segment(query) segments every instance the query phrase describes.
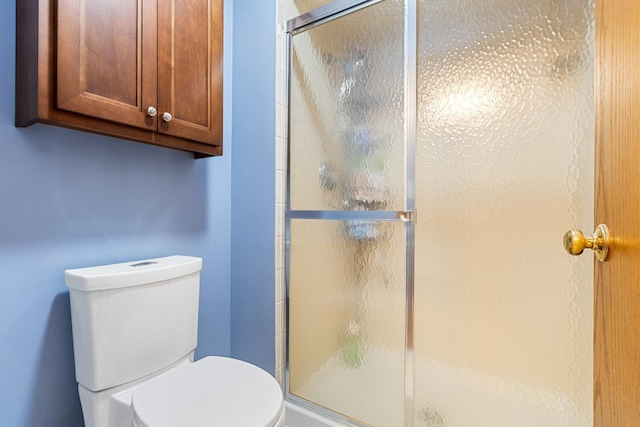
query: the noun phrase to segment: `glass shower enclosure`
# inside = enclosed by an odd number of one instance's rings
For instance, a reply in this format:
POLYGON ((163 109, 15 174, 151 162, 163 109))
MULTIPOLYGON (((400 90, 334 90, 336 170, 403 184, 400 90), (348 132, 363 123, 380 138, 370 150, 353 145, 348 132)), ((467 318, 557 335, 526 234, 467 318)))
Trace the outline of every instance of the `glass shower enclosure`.
POLYGON ((585 258, 567 258, 559 241, 565 229, 574 224, 592 225, 593 195, 593 1, 589 0, 438 0, 337 0, 287 21, 288 59, 288 193, 286 210, 287 350, 286 398, 354 426, 577 426, 592 424, 592 262, 585 258))

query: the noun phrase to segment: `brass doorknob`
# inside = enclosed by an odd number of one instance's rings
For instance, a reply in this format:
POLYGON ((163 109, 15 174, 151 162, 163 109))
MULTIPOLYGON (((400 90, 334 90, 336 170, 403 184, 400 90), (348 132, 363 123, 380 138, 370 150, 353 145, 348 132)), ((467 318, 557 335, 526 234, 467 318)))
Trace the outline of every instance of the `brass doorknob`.
POLYGON ((595 232, 591 236, 587 237, 579 229, 571 229, 565 233, 563 241, 565 250, 571 255, 580 255, 584 250, 586 248, 592 249, 597 259, 601 261, 605 261, 608 255, 610 240, 609 232, 607 226, 603 224, 599 224, 596 228, 595 232))

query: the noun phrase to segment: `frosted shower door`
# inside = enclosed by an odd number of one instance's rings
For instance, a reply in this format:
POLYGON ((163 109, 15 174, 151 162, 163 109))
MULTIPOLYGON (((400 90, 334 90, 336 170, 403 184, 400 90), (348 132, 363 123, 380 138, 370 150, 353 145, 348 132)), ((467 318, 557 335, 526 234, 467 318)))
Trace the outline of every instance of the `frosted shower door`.
POLYGON ((289 234, 288 277, 288 389, 290 397, 300 399, 367 425, 397 427, 404 426, 406 251, 408 226, 397 214, 406 208, 406 124, 404 24, 404 2, 395 0, 386 0, 304 28, 290 37, 289 158, 289 192, 287 218, 289 234))
POLYGON ((592 257, 569 258, 562 249, 561 238, 565 230, 578 223, 589 229, 593 222, 593 1, 584 0, 561 0, 443 1, 423 0, 418 7, 418 137, 416 159, 416 244, 415 299, 416 355, 415 426, 584 427, 592 424, 592 330, 593 324, 592 257))
POLYGON ((373 426, 403 427, 404 412, 405 282, 405 232, 403 223, 367 222, 381 234, 375 239, 358 239, 351 236, 348 223, 340 221, 308 220, 292 220, 290 232, 291 242, 289 309, 289 390, 292 395, 306 400, 348 417, 373 426))
POLYGON ((291 43, 291 65, 289 159, 290 187, 289 200, 290 210, 405 210, 406 182, 405 112, 404 3, 398 0, 386 0, 293 35, 291 43))

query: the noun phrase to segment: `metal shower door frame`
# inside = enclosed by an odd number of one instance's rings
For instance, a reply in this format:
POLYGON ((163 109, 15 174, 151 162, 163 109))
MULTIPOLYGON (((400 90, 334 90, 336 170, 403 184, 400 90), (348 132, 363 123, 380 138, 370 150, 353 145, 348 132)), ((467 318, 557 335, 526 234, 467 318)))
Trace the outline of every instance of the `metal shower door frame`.
POLYGON ((405 210, 398 211, 352 210, 291 210, 290 199, 290 173, 291 115, 290 111, 291 99, 293 36, 378 3, 392 0, 337 0, 329 4, 289 20, 285 24, 286 60, 285 75, 287 92, 285 98, 287 114, 286 138, 287 144, 287 168, 285 214, 285 272, 286 294, 285 398, 300 406, 348 425, 364 427, 365 425, 304 399, 290 394, 289 349, 290 242, 291 219, 320 220, 361 220, 403 222, 405 226, 406 238, 405 330, 404 385, 404 427, 414 427, 414 274, 415 252, 415 155, 417 116, 417 0, 404 0, 404 25, 405 131, 405 163, 406 167, 405 196, 405 210))

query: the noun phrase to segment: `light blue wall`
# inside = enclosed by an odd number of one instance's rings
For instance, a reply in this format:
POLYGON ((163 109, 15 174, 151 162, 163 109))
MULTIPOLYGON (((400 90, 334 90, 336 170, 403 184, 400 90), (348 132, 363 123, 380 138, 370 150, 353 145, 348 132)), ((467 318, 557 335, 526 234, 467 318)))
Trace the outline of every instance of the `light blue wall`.
POLYGON ((252 362, 273 373, 275 364, 274 349, 275 263, 274 259, 275 173, 275 1, 236 0, 234 4, 234 65, 233 122, 232 197, 231 346, 232 356, 252 362))
MULTIPOLYGON (((198 357, 208 354, 228 355, 230 351, 230 296, 231 115, 225 114, 225 156, 218 158, 195 160, 187 153, 43 125, 20 129, 14 128, 15 1, 0 2, 0 128, 0 426, 78 427, 83 425, 74 374, 69 303, 63 273, 64 269, 175 254, 203 256, 198 357)), ((231 54, 225 65, 225 109, 231 110, 231 54)), ((232 0, 227 0, 226 52, 231 52, 232 0)))

